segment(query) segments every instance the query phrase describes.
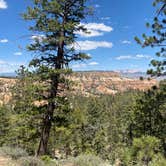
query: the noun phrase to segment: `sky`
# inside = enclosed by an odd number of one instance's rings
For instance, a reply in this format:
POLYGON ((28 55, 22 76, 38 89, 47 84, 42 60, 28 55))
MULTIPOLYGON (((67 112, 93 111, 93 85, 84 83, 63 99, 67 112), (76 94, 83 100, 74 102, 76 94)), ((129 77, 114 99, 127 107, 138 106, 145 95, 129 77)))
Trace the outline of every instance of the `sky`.
MULTIPOLYGON (((152 22, 152 20, 155 15, 155 9, 152 5, 153 0, 92 0, 91 4, 93 5, 95 10, 94 15, 81 22, 88 30, 90 33, 86 34, 82 32, 75 32, 78 36, 77 43, 75 47, 77 49, 83 51, 91 56, 91 59, 85 62, 73 63, 70 65, 74 71, 100 70, 111 71, 126 71, 131 72, 146 71, 149 67, 150 62, 155 56, 156 49, 152 48, 143 48, 135 42, 134 37, 136 36, 140 37, 144 33, 150 34, 150 29, 147 29, 146 22, 152 22)), ((20 65, 28 65, 29 61, 33 58, 33 53, 26 51, 26 47, 37 35, 27 30, 31 23, 22 19, 21 14, 26 11, 27 6, 32 5, 31 0, 0 0, 0 18, 1 22, 0 31, 0 73, 4 73, 13 72, 18 69, 20 65)))

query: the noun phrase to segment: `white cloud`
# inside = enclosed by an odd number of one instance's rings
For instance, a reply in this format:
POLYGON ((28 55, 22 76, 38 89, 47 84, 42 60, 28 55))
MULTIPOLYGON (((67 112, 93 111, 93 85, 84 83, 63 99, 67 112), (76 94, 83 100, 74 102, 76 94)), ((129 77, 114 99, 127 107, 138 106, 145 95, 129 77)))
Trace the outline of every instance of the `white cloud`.
POLYGON ((100 5, 99 4, 95 4, 94 7, 96 8, 100 8, 100 5))
POLYGON ((149 59, 152 57, 150 55, 142 54, 139 54, 135 55, 127 55, 116 57, 116 60, 128 60, 133 59, 137 60, 142 59, 149 59))
POLYGON ((98 48, 112 48, 113 46, 114 45, 110 42, 102 41, 91 41, 88 40, 84 41, 79 41, 72 46, 77 50, 84 50, 84 51, 97 49, 98 48))
POLYGON ((75 33, 79 35, 82 37, 90 37, 103 36, 103 32, 98 31, 94 30, 90 30, 90 31, 87 32, 89 33, 86 33, 82 31, 79 31, 75 33))
POLYGON ((8 41, 8 39, 2 39, 1 38, 0 43, 7 43, 8 41))
POLYGON ((84 27, 90 30, 97 30, 106 32, 110 32, 113 31, 113 28, 102 23, 90 23, 86 24, 81 24, 85 26, 84 27))
POLYGON ((22 54, 22 52, 15 52, 14 55, 19 56, 23 55, 22 54))
POLYGON ((0 0, 0 9, 6 9, 8 7, 6 1, 2 0, 0 0))
POLYGON ((46 36, 44 35, 32 35, 31 38, 32 40, 42 42, 44 38, 45 40, 46 36))
POLYGON ((77 34, 81 36, 82 37, 91 37, 100 36, 104 35, 104 32, 109 32, 113 31, 113 28, 110 26, 108 26, 102 23, 90 23, 84 24, 86 23, 81 23, 80 25, 85 27, 86 28, 88 33, 82 32, 84 31, 80 31, 74 32, 77 34))
POLYGON ((0 60, 0 73, 2 73, 15 72, 19 67, 19 66, 23 64, 23 63, 9 62, 5 62, 7 61, 0 60))
POLYGON ((123 40, 122 43, 123 44, 131 44, 131 41, 127 40, 123 40))
POLYGON ((73 70, 74 69, 78 69, 87 67, 87 64, 83 63, 79 63, 81 64, 76 64, 72 65, 73 70))
POLYGON ((143 71, 140 69, 123 69, 125 70, 120 70, 120 72, 125 73, 132 73, 130 74, 134 73, 141 72, 143 71))
POLYGON ((132 64, 129 66, 133 68, 140 67, 138 65, 132 64))
POLYGON ((120 56, 115 58, 118 60, 124 60, 128 59, 132 59, 135 58, 129 55, 124 55, 126 56, 120 56))
POLYGON ((102 17, 101 20, 110 20, 110 17, 102 17))
POLYGON ((78 69, 87 68, 89 66, 95 66, 99 64, 98 62, 89 62, 91 63, 86 64, 88 63, 81 63, 73 64, 71 67, 74 69, 78 69))
POLYGON ((150 55, 138 54, 137 53, 136 58, 143 58, 150 59, 152 57, 150 55))
POLYGON ((90 62, 89 65, 93 66, 94 65, 98 65, 100 63, 96 62, 90 62))
POLYGON ((7 63, 6 62, 2 60, 0 60, 0 65, 7 63))

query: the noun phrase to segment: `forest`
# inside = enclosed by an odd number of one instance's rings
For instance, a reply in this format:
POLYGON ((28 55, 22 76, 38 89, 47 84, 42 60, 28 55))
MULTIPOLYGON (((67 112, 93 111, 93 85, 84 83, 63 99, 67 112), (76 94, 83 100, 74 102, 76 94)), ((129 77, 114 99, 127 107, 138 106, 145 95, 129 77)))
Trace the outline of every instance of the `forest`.
POLYGON ((156 54, 156 59, 151 61, 151 67, 147 72, 150 76, 157 78, 162 76, 158 84, 145 91, 133 90, 129 90, 111 95, 101 94, 94 96, 87 96, 71 93, 73 87, 75 83, 69 77, 73 71, 69 64, 76 61, 85 61, 91 58, 87 53, 75 50, 76 31, 81 31, 88 34, 87 29, 80 23, 89 15, 93 17, 93 8, 89 6, 87 0, 33 0, 33 6, 29 6, 26 11, 22 16, 26 22, 31 22, 30 31, 37 32, 41 35, 34 38, 34 42, 29 43, 27 50, 36 55, 29 63, 28 67, 21 66, 17 72, 16 82, 10 89, 12 96, 9 103, 0 106, 0 155, 9 158, 8 166, 113 166, 166 166, 166 80, 164 79, 166 74, 166 50, 165 46, 166 36, 165 28, 166 22, 166 0, 156 0, 153 5, 156 7, 157 14, 151 23, 147 23, 147 27, 152 33, 152 37, 145 33, 141 37, 135 37, 136 42, 143 47, 151 47, 160 49, 156 54))

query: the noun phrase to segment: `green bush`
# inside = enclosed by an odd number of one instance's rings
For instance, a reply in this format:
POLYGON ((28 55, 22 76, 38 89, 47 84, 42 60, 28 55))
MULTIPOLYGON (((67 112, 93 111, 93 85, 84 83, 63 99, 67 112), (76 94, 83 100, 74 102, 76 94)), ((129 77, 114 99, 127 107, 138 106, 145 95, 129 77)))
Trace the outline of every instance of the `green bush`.
POLYGON ((156 155, 153 159, 149 166, 166 166, 166 158, 165 158, 160 154, 158 155, 156 155))
POLYGON ((59 162, 55 160, 54 160, 48 156, 46 155, 40 157, 41 159, 45 164, 45 166, 59 166, 58 162, 59 164, 59 162))
MULTIPOLYGON (((134 138, 132 146, 128 148, 124 148, 122 152, 122 155, 120 155, 120 158, 122 162, 125 166, 136 165, 149 165, 150 163, 155 165, 151 165, 153 166, 159 166, 156 164, 158 164, 160 159, 157 157, 156 159, 156 155, 157 156, 161 154, 160 146, 160 141, 158 138, 150 136, 143 136, 140 138, 134 138)), ((163 159, 162 157, 161 159, 163 159)), ((160 164, 158 165, 160 166, 160 164)))
POLYGON ((23 157, 19 159, 18 162, 20 166, 45 166, 44 161, 40 160, 39 158, 33 157, 23 157))
POLYGON ((16 147, 18 148, 14 147, 9 147, 5 146, 0 148, 0 153, 1 155, 11 157, 11 158, 17 160, 15 159, 19 159, 19 158, 28 156, 28 153, 24 150, 20 148, 16 147))
POLYGON ((155 137, 149 136, 144 136, 140 138, 135 138, 133 142, 132 151, 133 155, 137 160, 142 161, 146 164, 150 162, 155 156, 159 151, 160 147, 160 140, 155 137))
POLYGON ((92 155, 82 155, 78 156, 78 157, 74 159, 74 165, 79 166, 110 166, 103 161, 103 160, 96 156, 92 155))

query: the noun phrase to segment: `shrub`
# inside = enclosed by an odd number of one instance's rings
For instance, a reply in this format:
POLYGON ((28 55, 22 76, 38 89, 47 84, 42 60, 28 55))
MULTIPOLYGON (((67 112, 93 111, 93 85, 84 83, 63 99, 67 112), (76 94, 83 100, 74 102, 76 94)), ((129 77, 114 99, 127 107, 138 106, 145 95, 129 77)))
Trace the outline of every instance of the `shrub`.
POLYGON ((0 153, 1 155, 11 157, 11 158, 17 160, 15 159, 19 159, 19 158, 28 156, 27 152, 26 151, 22 149, 17 147, 18 148, 3 146, 5 147, 1 147, 0 149, 0 153))
POLYGON ((42 156, 41 155, 41 159, 45 164, 45 166, 59 166, 58 162, 59 164, 59 162, 55 160, 54 160, 48 156, 46 155, 42 156))
POLYGON ((160 154, 158 155, 156 155, 153 159, 149 166, 162 166, 166 165, 166 159, 160 154))
POLYGON ((146 164, 144 165, 148 164, 159 151, 160 145, 160 140, 155 137, 149 136, 144 136, 140 138, 136 138, 134 139, 132 149, 133 155, 137 160, 142 161, 146 164))
POLYGON ((19 159, 18 162, 21 166, 45 166, 44 161, 40 160, 39 158, 33 157, 23 157, 19 159))
MULTIPOLYGON (((148 165, 152 162, 153 163, 157 163, 159 160, 156 156, 160 154, 160 140, 155 137, 149 136, 143 136, 140 138, 134 138, 133 143, 133 145, 129 148, 125 148, 124 147, 122 156, 120 156, 121 158, 122 163, 126 166, 135 165, 148 165), (156 160, 158 159, 158 161, 156 160)), ((157 166, 156 164, 155 166, 157 166)))
POLYGON ((80 155, 82 156, 78 156, 78 157, 74 159, 74 165, 79 166, 110 166, 106 164, 103 160, 96 156, 92 155, 80 155))

